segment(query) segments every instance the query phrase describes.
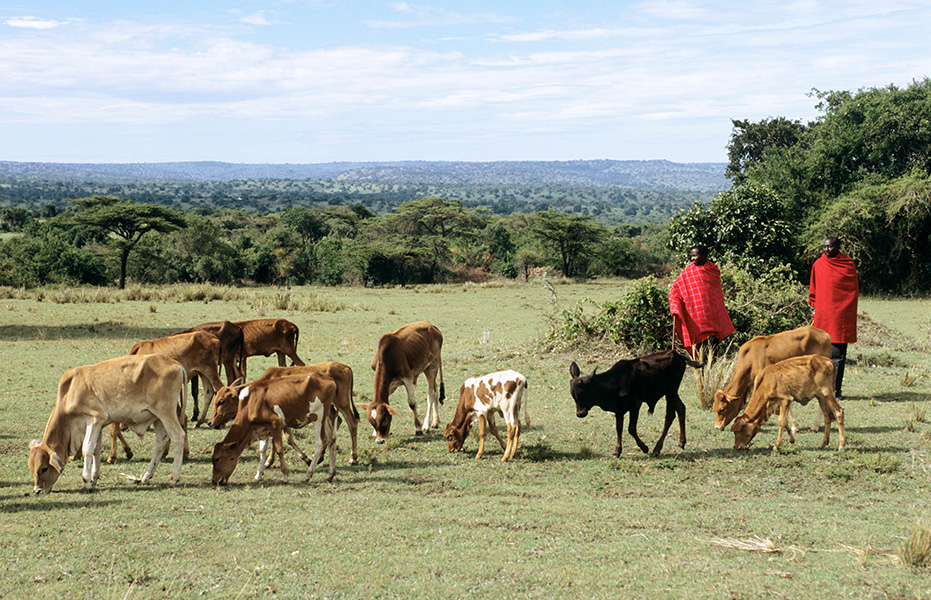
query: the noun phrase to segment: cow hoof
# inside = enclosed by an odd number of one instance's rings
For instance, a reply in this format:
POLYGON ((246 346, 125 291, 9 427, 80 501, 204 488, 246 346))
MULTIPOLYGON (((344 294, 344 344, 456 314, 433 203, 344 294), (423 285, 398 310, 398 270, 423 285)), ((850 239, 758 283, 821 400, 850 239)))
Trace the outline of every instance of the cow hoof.
POLYGON ((352 459, 351 457, 348 464, 351 466, 359 464, 358 463, 357 458, 353 457, 352 459))
POLYGON ((127 460, 131 460, 133 458, 133 454, 131 451, 127 451, 126 454, 126 456, 127 460))
POLYGON ((417 430, 415 430, 415 436, 419 436, 424 434, 425 432, 419 429, 417 430))

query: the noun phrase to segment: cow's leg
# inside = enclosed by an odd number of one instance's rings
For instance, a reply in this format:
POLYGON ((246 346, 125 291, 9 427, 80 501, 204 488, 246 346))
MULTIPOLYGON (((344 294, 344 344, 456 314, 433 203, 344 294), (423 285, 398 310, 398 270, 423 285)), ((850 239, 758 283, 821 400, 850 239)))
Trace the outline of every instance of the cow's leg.
MULTIPOLYGON (((166 455, 170 441, 171 441, 164 423, 160 420, 156 420, 153 425, 155 440, 153 456, 140 481, 143 484, 147 483, 151 478, 158 463, 162 457, 166 455)), ((176 444, 172 450, 176 454, 183 451, 183 440, 179 440, 180 444, 176 444)))
MULTIPOLYGON (((192 403, 193 405, 192 420, 197 421, 200 413, 198 400, 199 390, 199 385, 198 376, 196 373, 192 373, 190 377, 191 393, 192 403)), ((207 410, 207 406, 205 404, 204 413, 206 414, 207 410)), ((206 377, 205 379, 205 387, 206 385, 206 377)), ((199 425, 200 421, 196 424, 199 425)))
POLYGON ((477 420, 478 420, 479 429, 478 431, 479 441, 478 450, 475 458, 479 459, 483 456, 484 450, 484 446, 486 437, 486 433, 487 419, 485 415, 479 415, 477 420))
POLYGON ((254 478, 256 481, 261 480, 264 475, 265 470, 273 464, 274 458, 274 451, 269 455, 268 448, 269 437, 266 436, 259 440, 259 466, 256 474, 254 478))
POLYGON ((617 439, 616 446, 613 456, 617 458, 622 454, 622 438, 624 427, 624 412, 617 412, 615 415, 615 423, 617 439))
MULTIPOLYGON (((786 429, 789 411, 787 404, 783 403, 780 410, 778 424, 778 431, 774 447, 774 450, 778 449, 781 443, 782 434, 784 429, 786 429)), ((791 438, 791 432, 790 434, 790 440, 791 438)))
MULTIPOLYGON (((195 413, 192 418, 192 419, 196 420, 195 428, 199 427, 207 418, 210 413, 210 408, 217 391, 217 384, 221 384, 221 381, 212 381, 210 377, 202 376, 200 377, 203 379, 204 393, 205 391, 204 408, 198 419, 197 410, 197 405, 196 398, 194 403, 195 407, 195 413)), ((196 379, 196 374, 191 378, 193 383, 196 379)))
POLYGON ((507 424, 508 430, 508 443, 502 461, 507 461, 515 455, 520 433, 520 423, 519 419, 513 419, 512 422, 507 424))
POLYGON ((244 355, 241 360, 239 368, 239 372, 241 377, 245 380, 246 379, 247 363, 247 357, 244 355))
POLYGON ((640 438, 637 432, 637 426, 639 414, 639 405, 635 409, 630 411, 630 420, 628 426, 628 432, 633 437, 639 448, 645 454, 649 452, 648 448, 640 438))
POLYGON ((408 404, 414 415, 415 435, 420 435, 427 432, 429 428, 426 422, 422 422, 418 413, 415 394, 416 389, 412 381, 405 380, 403 381, 408 397, 408 404))
MULTIPOLYGON (((282 480, 284 483, 288 483, 289 477, 289 471, 285 461, 283 452, 284 452, 281 427, 274 425, 272 428, 272 434, 273 452, 277 454, 280 463, 280 467, 282 475, 282 480)), ((264 464, 260 462, 260 467, 264 467, 264 464)))
POLYGON ((335 459, 336 451, 335 453, 336 430, 338 426, 334 417, 335 411, 331 411, 332 414, 325 419, 324 433, 326 434, 326 446, 329 451, 329 467, 327 481, 332 482, 335 476, 336 464, 335 459))
POLYGON ((110 423, 111 448, 107 463, 112 465, 116 460, 117 451, 116 448, 118 442, 120 444, 126 456, 127 460, 131 459, 134 455, 125 438, 120 430, 121 424, 119 423, 110 423))
POLYGON ((99 477, 99 452, 100 438, 102 426, 95 420, 87 425, 84 438, 82 444, 82 449, 84 462, 82 472, 83 488, 81 490, 87 492, 92 491, 99 477))
MULTIPOLYGON (((323 425, 324 426, 323 420, 318 419, 313 422, 314 428, 314 453, 304 481, 308 482, 312 476, 323 454, 325 446, 323 425)), ((323 418, 327 418, 325 414, 323 418)))
POLYGON ((437 382, 438 366, 430 366, 424 372, 424 376, 427 382, 427 407, 424 424, 424 432, 429 428, 436 428, 439 426, 438 405, 439 407, 438 399, 437 382))
POLYGON ((280 352, 278 353, 279 361, 279 366, 284 366, 284 357, 285 355, 292 360, 292 366, 305 366, 304 362, 299 356, 296 351, 294 347, 287 349, 283 352, 285 353, 280 352))
MULTIPOLYGON (((306 465, 310 465, 311 459, 298 445, 294 437, 293 432, 290 428, 287 427, 282 430, 284 440, 290 447, 294 449, 301 459, 306 465)), ((274 455, 270 455, 268 459, 266 467, 270 467, 273 461, 274 455)))
MULTIPOLYGON (((676 416, 678 409, 677 403, 682 403, 672 391, 666 397, 666 410, 664 420, 664 427, 660 437, 654 446, 652 453, 654 455, 659 455, 663 446, 669 429, 676 416)), ((681 443, 681 431, 680 433, 680 445, 681 443)))
POLYGON ((491 433, 497 440, 501 446, 503 452, 506 448, 506 444, 500 435, 496 426, 493 412, 489 411, 486 416, 488 428, 491 433))
POLYGON ((278 365, 279 367, 283 367, 287 366, 286 361, 285 353, 281 351, 276 350, 275 353, 277 357, 278 365))
MULTIPOLYGON (((349 463, 351 465, 357 464, 358 457, 357 454, 357 438, 358 420, 352 411, 352 406, 344 407, 340 411, 349 429, 351 440, 351 453, 349 463)), ((350 404, 352 401, 350 396, 350 398, 350 404)))

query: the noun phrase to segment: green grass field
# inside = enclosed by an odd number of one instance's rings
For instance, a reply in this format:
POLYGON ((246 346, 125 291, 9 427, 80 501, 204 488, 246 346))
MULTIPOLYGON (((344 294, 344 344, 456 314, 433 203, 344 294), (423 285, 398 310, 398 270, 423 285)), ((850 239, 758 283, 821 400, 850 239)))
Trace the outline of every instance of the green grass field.
MULTIPOLYGON (((0 546, 4 551, 0 598, 459 598, 464 597, 585 598, 931 598, 931 571, 902 564, 897 554, 917 524, 931 525, 930 301, 861 299, 861 312, 886 327, 850 349, 845 386, 848 448, 820 450, 821 433, 800 432, 795 443, 774 454, 775 418, 764 427, 748 452, 733 451, 733 433, 714 430, 712 413, 698 409, 693 373, 687 372, 680 392, 688 407, 686 449, 679 450, 674 427, 659 458, 642 455, 627 435, 621 459, 614 459, 614 418, 598 410, 578 420, 568 389, 568 364, 575 359, 586 372, 611 366, 610 351, 582 355, 545 353, 536 346, 555 312, 587 297, 599 302, 620 297, 627 282, 556 285, 554 292, 535 284, 450 285, 399 289, 295 288, 290 293, 259 290, 230 293, 227 300, 178 302, 168 296, 100 303, 55 303, 55 296, 0 299, 0 418, 0 546), (373 379, 369 365, 380 335, 414 320, 428 319, 444 331, 444 376, 449 400, 440 408, 441 428, 452 418, 460 384, 467 377, 511 367, 527 376, 531 426, 524 430, 515 460, 501 464, 501 448, 490 438, 484 459, 476 462, 474 434, 461 453, 449 454, 440 431, 417 437, 401 389, 391 399, 403 417, 394 419, 390 443, 376 447, 367 422, 360 425, 360 465, 348 467, 348 433, 339 432, 336 480, 324 483, 325 468, 308 484, 301 483, 303 464, 287 451, 293 483, 284 485, 276 465, 259 484, 253 481, 258 449, 248 449, 226 488, 212 487, 210 452, 226 431, 190 430, 191 459, 185 462, 180 486, 167 488, 171 461, 162 462, 149 486, 137 486, 126 475, 140 476, 151 455, 152 437, 127 437, 137 457, 103 467, 97 492, 81 495, 81 461, 70 462, 50 495, 34 496, 26 462, 29 439, 42 437, 60 376, 67 368, 125 354, 136 340, 155 338, 206 321, 281 316, 300 325, 299 353, 308 361, 337 360, 354 368, 357 403, 371 399, 373 379)), ((640 414, 640 435, 649 446, 659 435, 665 404, 653 415, 640 414)), ((250 374, 257 376, 274 358, 249 360, 250 374)), ((816 409, 813 404, 794 411, 807 424, 816 409)), ((303 447, 309 448, 307 432, 297 432, 303 447)))

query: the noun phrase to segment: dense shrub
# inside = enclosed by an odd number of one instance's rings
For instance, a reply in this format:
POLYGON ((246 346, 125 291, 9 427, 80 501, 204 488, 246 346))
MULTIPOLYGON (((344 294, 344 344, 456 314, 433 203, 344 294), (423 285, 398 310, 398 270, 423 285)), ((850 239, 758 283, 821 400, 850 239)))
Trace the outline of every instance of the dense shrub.
MULTIPOLYGON (((638 355, 669 348, 672 342, 672 329, 668 301, 669 285, 661 285, 652 276, 640 280, 620 301, 604 303, 593 316, 586 315, 584 307, 592 301, 582 301, 573 308, 562 311, 543 341, 550 347, 581 344, 593 340, 609 340, 638 355)), ((727 309, 738 331, 727 339, 737 345, 757 335, 769 335, 811 323, 811 311, 807 304, 807 289, 793 281, 789 267, 777 268, 759 278, 755 278, 745 271, 724 267, 722 271, 722 283, 727 309)))

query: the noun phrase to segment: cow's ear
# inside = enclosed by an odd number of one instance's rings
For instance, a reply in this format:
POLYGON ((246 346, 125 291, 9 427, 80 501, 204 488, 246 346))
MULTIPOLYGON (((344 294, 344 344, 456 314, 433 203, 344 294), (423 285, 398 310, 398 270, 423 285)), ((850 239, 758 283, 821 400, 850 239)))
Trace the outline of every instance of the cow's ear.
POLYGON ((580 376, 580 370, 578 366, 574 360, 570 365, 569 369, 571 377, 576 378, 580 376))
POLYGON ((36 439, 34 439, 29 442, 29 446, 30 450, 37 447, 41 444, 40 440, 36 439))
POLYGON ((593 370, 591 377, 594 377, 596 375, 597 369, 597 365, 593 370))
POLYGON ((362 411, 366 411, 370 408, 368 403, 362 404, 364 403, 356 403, 357 408, 361 409, 362 411))
POLYGON ((230 387, 234 387, 244 385, 245 381, 244 377, 240 377, 236 379, 230 384, 230 387))
POLYGON ((54 451, 50 451, 49 460, 50 464, 57 472, 61 473, 65 466, 64 462, 58 454, 58 453, 54 451))
POLYGON ((400 414, 390 405, 386 405, 388 411, 391 415, 396 416, 400 416, 400 414))

